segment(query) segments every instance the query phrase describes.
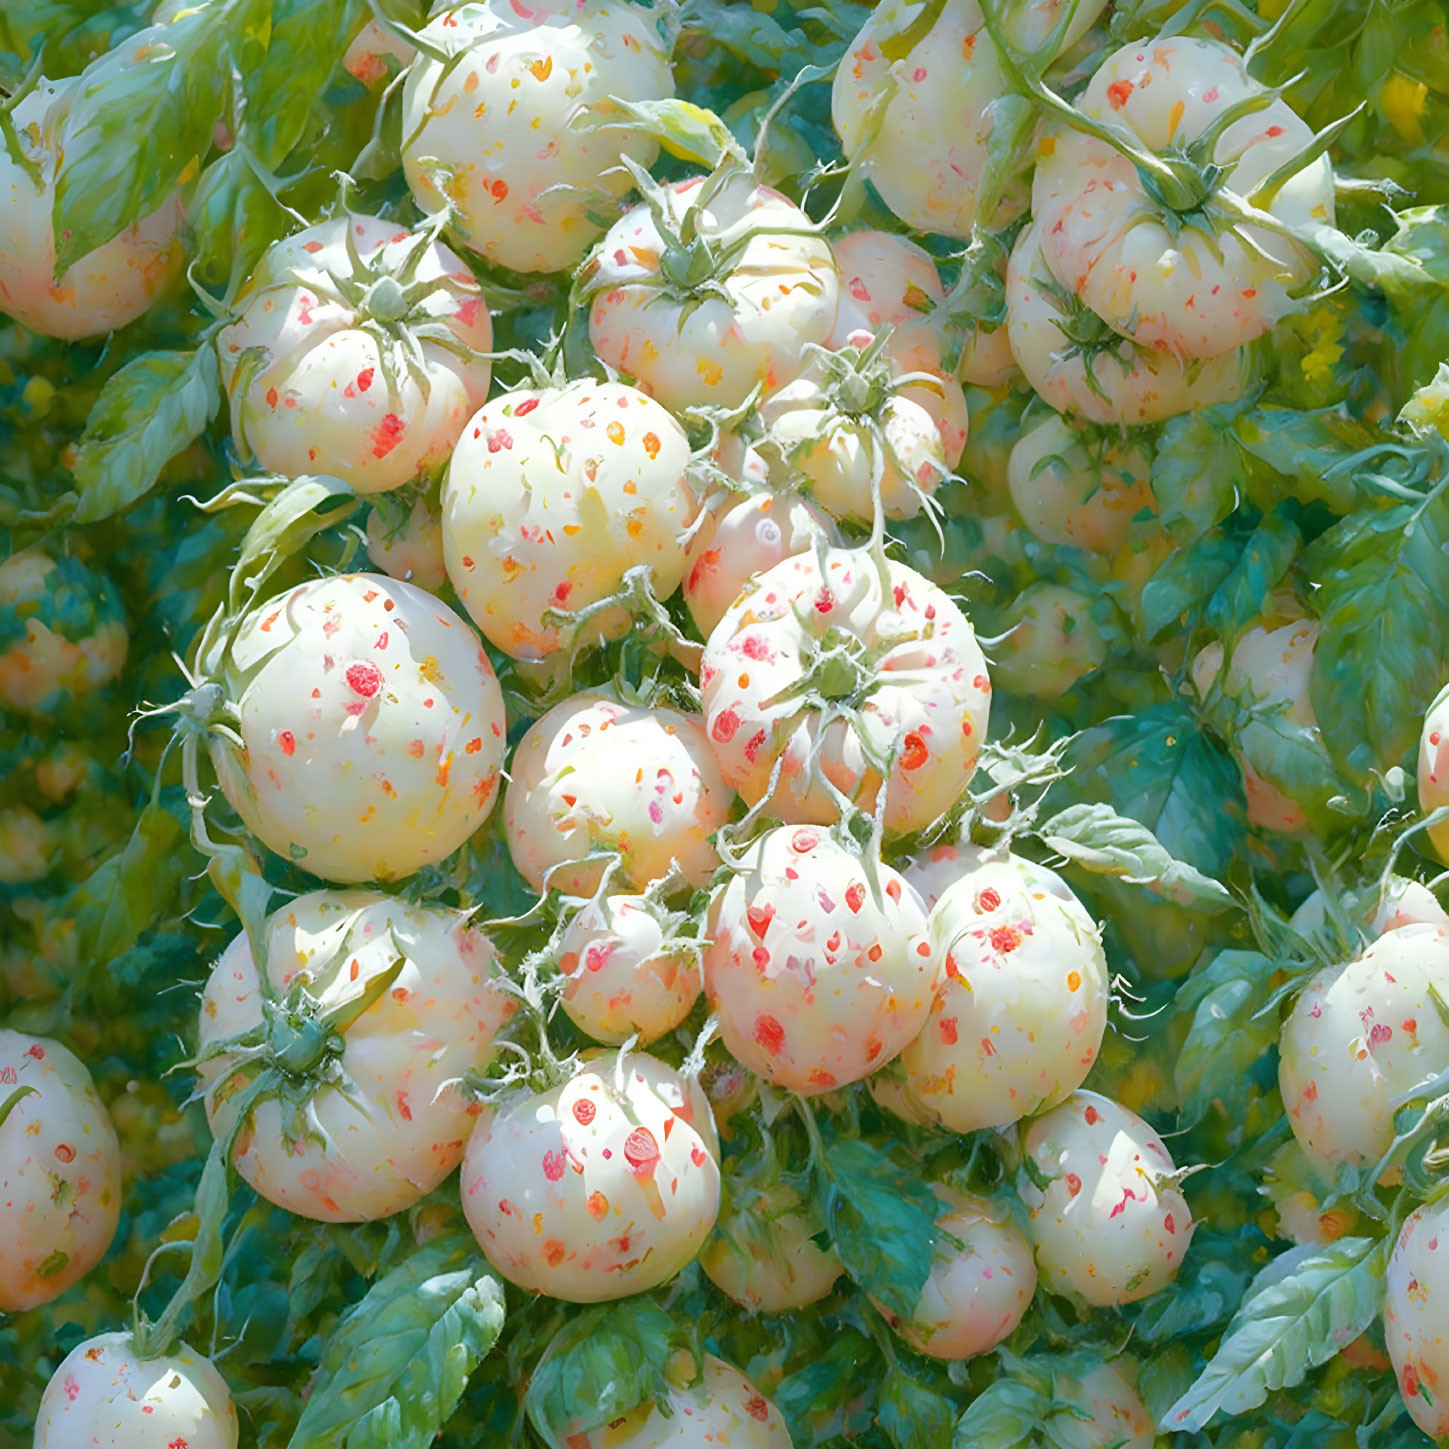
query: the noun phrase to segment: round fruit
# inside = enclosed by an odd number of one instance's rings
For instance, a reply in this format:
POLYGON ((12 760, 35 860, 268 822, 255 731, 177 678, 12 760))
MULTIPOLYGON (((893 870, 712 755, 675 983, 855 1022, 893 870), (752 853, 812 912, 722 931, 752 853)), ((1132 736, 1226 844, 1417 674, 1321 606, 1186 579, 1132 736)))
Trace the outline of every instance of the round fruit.
MULTIPOLYGON (((514 1003, 494 982, 502 972, 489 939, 466 925, 466 913, 408 903, 370 891, 318 891, 299 897, 268 918, 265 929, 268 978, 287 1011, 265 1008, 247 936, 238 934, 215 966, 202 997, 199 1050, 267 1025, 273 1063, 312 1085, 298 1121, 276 1096, 256 1105, 232 1149, 236 1168, 262 1197, 303 1216, 329 1222, 369 1221, 402 1211, 431 1191, 458 1165, 477 1111, 449 1082, 489 1066, 495 1035, 514 1003)), ((233 1127, 236 1096, 251 1078, 245 1067, 218 1084, 217 1078, 243 1058, 225 1052, 201 1063, 208 1116, 218 1139, 233 1127)))
POLYGON ((1051 1291, 1069 1294, 1095 1307, 1134 1302, 1159 1291, 1175 1277, 1195 1229, 1186 1201, 1174 1183, 1176 1167, 1158 1135, 1136 1114, 1096 1093, 1080 1091, 1027 1126, 1021 1145, 1036 1171, 1021 1179, 1021 1194, 1031 1213, 1031 1233, 1041 1280, 1051 1291))
POLYGON ((235 1407, 225 1381, 210 1360, 181 1342, 161 1358, 140 1358, 128 1332, 111 1332, 82 1341, 65 1357, 47 1384, 37 1414, 34 1449, 74 1449, 85 1444, 118 1449, 236 1449, 239 1433, 235 1407))
POLYGON ((215 734, 210 737, 211 754, 225 795, 263 845, 324 879, 348 883, 402 878, 456 850, 485 820, 494 803, 506 742, 501 690, 476 635, 449 607, 421 589, 380 575, 356 574, 318 578, 258 607, 243 621, 225 669, 225 688, 237 705, 241 749, 215 734))
POLYGON ((720 1201, 718 1143, 708 1101, 698 1084, 644 1053, 592 1053, 569 1081, 537 1095, 521 1094, 502 1106, 484 1108, 467 1147, 461 1181, 464 1211, 483 1251, 499 1273, 524 1289, 573 1302, 596 1302, 644 1291, 667 1281, 696 1256, 714 1224, 720 1201))
POLYGON ((604 875, 603 852, 617 853, 619 866, 612 883, 641 891, 676 865, 685 882, 699 889, 707 885, 719 859, 710 837, 727 818, 732 794, 721 778, 699 716, 623 703, 601 691, 572 696, 532 724, 514 752, 504 803, 504 827, 514 864, 538 893, 551 889, 573 896, 591 895, 604 875))
POLYGON ((708 912, 703 970, 706 995, 720 1017, 720 1036, 734 1057, 773 1084, 809 1096, 864 1078, 895 1057, 924 1024, 939 968, 925 939, 926 912, 915 893, 890 866, 863 860, 814 826, 783 826, 767 832, 746 849, 733 875, 713 893, 708 912))
MULTIPOLYGON (((1426 714, 1421 736, 1417 770, 1417 785, 1420 808, 1426 813, 1449 805, 1449 687, 1436 697, 1426 714)), ((1449 861, 1449 818, 1429 827, 1425 833, 1434 852, 1442 861, 1449 861)))
POLYGON ((968 621, 946 592, 895 561, 883 570, 868 550, 830 550, 791 557, 751 582, 713 631, 704 651, 700 678, 708 729, 725 780, 752 806, 768 798, 767 814, 792 822, 831 823, 841 816, 841 795, 862 811, 873 811, 885 782, 884 824, 892 832, 921 828, 947 810, 964 792, 985 734, 991 692, 985 661, 968 621))
MULTIPOLYGON (((654 596, 663 601, 680 585, 686 564, 682 535, 696 512, 695 498, 685 476, 691 448, 682 427, 666 409, 634 388, 611 382, 576 381, 557 387, 513 391, 490 402, 475 415, 454 452, 442 493, 444 555, 449 577, 472 618, 495 646, 515 659, 538 660, 569 646, 575 630, 545 617, 548 610, 577 611, 619 592, 628 569, 648 565, 654 596)), ((602 642, 627 632, 632 616, 621 606, 592 618, 582 637, 602 642)))
POLYGON ((1152 1415, 1148 1411, 1136 1387, 1138 1365, 1130 1357, 1122 1356, 1087 1367, 1079 1361, 1070 1363, 1053 1378, 1052 1395, 1065 1406, 1050 1416, 1050 1442, 1059 1449, 1153 1449, 1160 1442, 1152 1415))
POLYGON ((425 496, 419 496, 412 503, 405 517, 397 517, 376 506, 370 512, 366 526, 368 558, 378 570, 397 580, 410 583, 433 594, 439 593, 448 583, 444 556, 441 518, 425 496))
POLYGON ((752 1312, 781 1313, 805 1307, 829 1294, 843 1269, 834 1251, 813 1241, 826 1230, 817 1207, 784 1181, 765 1188, 728 1182, 728 1193, 714 1233, 698 1257, 705 1274, 730 1298, 752 1312))
POLYGON ((1449 991, 1449 925, 1416 923, 1386 932, 1353 962, 1316 974, 1298 997, 1282 1032, 1278 1080, 1293 1132, 1309 1158, 1331 1182, 1339 1163, 1359 1164, 1376 1161, 1393 1143, 1396 1102, 1436 1077, 1449 1059, 1449 1027, 1442 1018, 1439 1002, 1449 991))
POLYGON ((1107 645, 1093 616, 1093 600, 1081 591, 1046 580, 1035 580, 1019 593, 1005 616, 1009 632, 996 646, 991 678, 1009 692, 1046 701, 1058 699, 1080 679, 1101 667, 1107 656, 1107 645))
POLYGON ((917 852, 898 864, 902 877, 917 890, 928 910, 933 910, 947 891, 959 881, 989 866, 1009 866, 1024 887, 1054 895, 1068 903, 1077 904, 1075 895, 1056 872, 1035 862, 998 849, 967 843, 940 842, 917 852))
POLYGON ((1387 1268, 1383 1321, 1385 1341, 1405 1406, 1422 1432, 1437 1440, 1449 1434, 1449 1402, 1438 1389, 1449 1377, 1449 1348, 1444 1337, 1440 1297, 1449 1287, 1449 1201, 1441 1199, 1416 1209, 1404 1222, 1387 1268))
POLYGON ((54 1299, 92 1269, 107 1252, 117 1227, 121 1205, 121 1167, 118 1141, 111 1119, 81 1061, 57 1041, 0 1029, 0 1312, 17 1313, 54 1299))

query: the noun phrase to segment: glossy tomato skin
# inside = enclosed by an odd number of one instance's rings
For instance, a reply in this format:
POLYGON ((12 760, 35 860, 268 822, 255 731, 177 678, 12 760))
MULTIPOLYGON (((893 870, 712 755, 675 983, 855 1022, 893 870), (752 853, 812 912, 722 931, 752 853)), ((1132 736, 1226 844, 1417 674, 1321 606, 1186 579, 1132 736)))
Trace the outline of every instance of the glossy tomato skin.
POLYGON ((238 297, 239 319, 217 336, 236 449, 269 470, 289 477, 323 473, 341 478, 365 495, 388 491, 442 466, 470 417, 488 396, 492 331, 489 308, 464 261, 450 249, 377 217, 349 214, 305 229, 272 245, 238 297), (404 316, 395 317, 380 294, 391 282, 398 289, 428 287, 404 316), (401 327, 440 328, 447 342, 424 334, 411 349, 401 327), (339 281, 368 290, 359 304, 339 291, 339 281))
POLYGON ((714 1224, 720 1203, 719 1143, 707 1098, 700 1087, 646 1053, 609 1051, 591 1054, 569 1080, 538 1095, 524 1093, 502 1105, 483 1108, 466 1150, 460 1179, 464 1211, 483 1251, 498 1272, 524 1289, 574 1302, 599 1302, 643 1291, 668 1281, 696 1256, 714 1224))
POLYGON ((1449 1257, 1449 1205, 1443 1199, 1419 1208, 1407 1218, 1397 1239, 1387 1270, 1383 1319, 1385 1341, 1406 1409, 1424 1433, 1437 1439, 1449 1434, 1449 1404, 1437 1390, 1449 1372, 1449 1355, 1446 1351, 1441 1305, 1447 1288, 1445 1267, 1449 1257))
POLYGON ((782 826, 767 832, 745 850, 737 871, 714 892, 709 907, 703 968, 706 996, 720 1016, 720 1036, 737 1060, 776 1086, 813 1096, 864 1078, 890 1061, 921 1028, 928 1013, 939 968, 925 936, 925 911, 918 897, 893 869, 877 862, 872 882, 865 863, 816 826, 782 826))
POLYGON ((210 1359, 181 1342, 162 1358, 140 1358, 129 1333, 112 1331, 79 1343, 55 1370, 42 1397, 36 1423, 34 1449, 177 1449, 237 1449, 239 1434, 236 1410, 225 1381, 210 1359))
MULTIPOLYGON (((1449 688, 1439 694, 1426 713, 1421 736, 1417 767, 1417 787, 1421 811, 1427 813, 1449 804, 1449 688)), ((1449 861, 1449 819, 1428 827, 1425 836, 1435 854, 1443 861, 1449 861)))
POLYGON ((506 742, 506 724, 500 687, 476 634, 446 605, 420 588, 375 573, 316 578, 258 607, 242 623, 223 682, 240 707, 242 750, 216 735, 209 740, 212 758, 226 798, 265 846, 323 879, 347 884, 401 878, 450 854, 484 822, 495 801, 506 742))
POLYGON ((843 1268, 833 1249, 822 1248, 813 1240, 826 1229, 817 1205, 782 1181, 765 1188, 729 1183, 729 1198, 717 1221, 715 1231, 699 1255, 700 1266, 715 1285, 738 1304, 751 1312, 782 1313, 808 1306, 829 1295, 843 1268))
MULTIPOLYGON (((344 1028, 339 1078, 317 1086, 305 1109, 306 1140, 289 1142, 292 1127, 276 1099, 257 1105, 232 1150, 235 1167, 262 1197, 304 1217, 327 1222, 365 1222, 399 1213, 438 1186, 460 1161, 474 1122, 475 1108, 450 1082, 471 1071, 484 1071, 492 1057, 494 1035, 513 1010, 514 1000, 496 985, 502 971, 489 938, 468 926, 462 913, 359 891, 312 891, 271 915, 265 929, 268 977, 278 992, 301 980, 324 1008, 339 1005, 362 991, 404 953, 402 970, 372 1006, 344 1028)), ((256 967, 244 932, 236 937, 216 965, 203 994, 199 1032, 201 1050, 263 1022, 256 967)), ((206 1106, 215 1136, 229 1132, 236 1114, 231 1099, 249 1078, 245 1070, 207 1092, 206 1106)), ((202 1081, 210 1086, 231 1062, 225 1055, 201 1064, 202 1081)))
POLYGON ((52 1300, 91 1270, 109 1249, 119 1220, 122 1194, 120 1151, 115 1129, 83 1063, 58 1041, 0 1029, 0 1108, 16 1093, 29 1087, 31 1093, 15 1101, 0 1128, 0 1311, 14 1314, 52 1300))

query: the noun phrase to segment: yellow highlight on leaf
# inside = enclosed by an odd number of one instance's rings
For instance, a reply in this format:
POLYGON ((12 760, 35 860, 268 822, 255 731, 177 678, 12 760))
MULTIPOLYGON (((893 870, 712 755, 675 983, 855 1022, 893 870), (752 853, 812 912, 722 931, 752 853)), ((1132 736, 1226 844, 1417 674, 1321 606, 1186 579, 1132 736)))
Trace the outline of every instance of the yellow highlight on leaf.
POLYGON ((1383 86, 1380 96, 1380 103, 1385 115, 1400 137, 1408 142, 1418 142, 1424 139, 1420 118, 1425 112, 1427 101, 1427 86, 1422 82, 1416 82, 1396 71, 1383 86))

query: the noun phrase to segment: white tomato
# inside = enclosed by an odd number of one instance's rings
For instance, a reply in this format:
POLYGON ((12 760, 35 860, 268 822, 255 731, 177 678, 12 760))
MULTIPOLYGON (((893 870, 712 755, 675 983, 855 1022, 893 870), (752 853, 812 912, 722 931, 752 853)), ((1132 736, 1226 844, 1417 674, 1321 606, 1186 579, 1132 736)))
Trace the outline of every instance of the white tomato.
POLYGON ((1051 1442, 1060 1449, 1155 1449, 1160 1442, 1153 1417, 1148 1411, 1137 1388, 1138 1364, 1125 1354, 1088 1366, 1079 1361, 1068 1364, 1066 1372, 1055 1375, 1052 1395, 1065 1406, 1049 1419, 1051 1442))
POLYGON ((77 1449, 81 1446, 98 1446, 102 1449, 237 1449, 239 1432, 236 1410, 226 1383, 210 1359, 181 1342, 160 1358, 141 1358, 128 1332, 110 1332, 82 1341, 64 1358, 48 1382, 37 1413, 34 1449, 77 1449))
POLYGON ((641 103, 673 96, 669 60, 651 12, 620 0, 486 0, 446 10, 421 32, 430 51, 412 63, 403 93, 402 146, 404 169, 415 200, 429 214, 449 208, 451 228, 464 244, 493 263, 521 272, 549 272, 571 267, 581 259, 633 182, 622 157, 648 168, 657 156, 657 143, 645 133, 628 127, 593 129, 587 121, 606 116, 610 97, 641 103))
POLYGON ((997 849, 966 843, 944 841, 919 850, 899 863, 898 867, 904 879, 917 890, 928 910, 933 910, 948 890, 961 880, 988 866, 1009 866, 1024 888, 1054 895, 1066 902, 1076 904, 1076 897, 1056 872, 1031 860, 997 849))
MULTIPOLYGON (((1449 688, 1445 688, 1435 699, 1426 713, 1421 735, 1417 769, 1417 786, 1420 809, 1426 813, 1449 805, 1449 688)), ((1449 818, 1428 828, 1425 834, 1433 851, 1441 860, 1449 861, 1449 818)))
POLYGON ((572 917, 558 942, 558 961, 565 980, 559 1003, 570 1020, 595 1041, 620 1046, 636 1035, 644 1047, 678 1027, 688 1015, 701 990, 698 944, 678 939, 665 912, 641 896, 611 895, 588 902, 572 917))
MULTIPOLYGON (((236 701, 241 749, 215 733, 208 739, 217 775, 229 802, 265 846, 323 879, 347 883, 399 879, 453 852, 482 824, 494 805, 507 738, 502 696, 490 662, 468 625, 439 600, 419 588, 378 575, 355 574, 318 578, 258 607, 243 621, 224 673, 229 697, 236 701)), ((202 669, 220 665, 208 657, 202 669)))
POLYGON ((936 1359, 956 1362, 991 1351, 1015 1330, 1030 1304, 1037 1284, 1037 1272, 1030 1245, 1009 1217, 986 1202, 938 1186, 934 1190, 944 1206, 937 1218, 932 1267, 915 1308, 907 1319, 882 1309, 891 1327, 919 1352, 936 1359))
POLYGON ((754 579, 721 619, 705 646, 700 679, 708 731, 725 779, 751 806, 769 797, 768 813, 786 821, 829 823, 840 817, 842 795, 860 810, 872 811, 884 784, 884 823, 892 832, 920 828, 952 805, 965 789, 985 737, 991 686, 971 625, 947 593, 907 567, 891 561, 886 576, 865 549, 801 553, 754 579))
POLYGON ((669 1280, 695 1257, 715 1222, 720 1200, 718 1142, 708 1101, 700 1087, 646 1053, 592 1053, 568 1081, 535 1096, 525 1093, 502 1105, 483 1109, 464 1156, 461 1183, 464 1212, 486 1256, 499 1273, 524 1289, 573 1302, 597 1302, 647 1290, 669 1280))
POLYGON ((1036 1171, 1021 1182, 1021 1194, 1031 1213, 1031 1233, 1041 1280, 1051 1291, 1067 1293, 1095 1307, 1131 1303, 1159 1291, 1175 1277, 1195 1230, 1188 1205, 1175 1184, 1176 1167, 1158 1135, 1134 1112, 1094 1092, 1078 1091, 1061 1104, 1029 1123, 1022 1138, 1022 1150, 1036 1171), (1034 1179, 1045 1179, 1048 1185, 1039 1188, 1034 1179))
POLYGON ((720 1018, 720 1036, 734 1057, 773 1084, 810 1096, 865 1078, 896 1056, 924 1024, 939 969, 925 936, 926 912, 915 893, 890 866, 866 862, 814 826, 782 826, 765 833, 744 851, 738 869, 712 894, 707 919, 703 975, 707 999, 720 1018))
MULTIPOLYGON (((696 513, 695 497, 684 475, 691 451, 683 428, 665 408, 636 389, 617 383, 578 381, 556 388, 518 390, 492 400, 473 417, 452 456, 442 494, 444 554, 449 578, 472 618, 495 646, 517 660, 540 660, 574 643, 576 630, 546 617, 548 610, 577 611, 618 593, 630 568, 649 566, 654 596, 663 601, 679 586, 685 570, 684 532, 696 513)), ((592 619, 579 641, 616 639, 630 628, 629 610, 618 606, 592 619)))
POLYGON ((397 518, 378 507, 371 509, 366 526, 368 558, 375 567, 392 578, 413 584, 433 594, 439 593, 448 582, 443 549, 441 518, 425 496, 419 496, 411 504, 405 517, 397 518))
POLYGON ((699 1255, 700 1266, 715 1285, 736 1303, 752 1312, 781 1313, 801 1308, 820 1300, 830 1292, 844 1268, 833 1250, 819 1246, 815 1239, 826 1231, 824 1221, 816 1205, 783 1181, 764 1188, 726 1180, 728 1191, 713 1234, 699 1255))
POLYGON ((1106 1028, 1110 981, 1098 927, 1075 898, 1064 898, 1036 879, 1035 868, 1009 855, 1004 861, 984 863, 948 887, 932 911, 929 924, 933 952, 944 968, 927 1023, 901 1054, 907 1082, 916 1100, 945 1127, 960 1133, 1003 1126, 1057 1104, 1082 1084, 1095 1061, 1106 1028))
POLYGON ((515 751, 504 801, 505 832, 515 865, 538 893, 550 888, 576 897, 591 894, 602 877, 605 861, 595 853, 616 852, 620 861, 615 883, 640 890, 667 874, 673 861, 690 886, 705 887, 719 860, 710 836, 726 820, 731 798, 705 737, 701 717, 668 709, 626 704, 601 691, 577 695, 550 710, 530 727, 515 751))
POLYGON ((801 209, 778 192, 755 184, 747 171, 732 171, 715 181, 695 176, 663 188, 666 237, 646 204, 637 205, 609 229, 582 273, 591 300, 589 334, 599 357, 672 410, 704 405, 738 408, 758 384, 768 394, 796 376, 807 344, 823 344, 836 318, 840 280, 831 249, 801 209))
POLYGON ((1449 1358, 1443 1329, 1442 1300, 1449 1286, 1449 1203, 1442 1198, 1415 1210, 1403 1224, 1388 1264, 1384 1293, 1383 1325, 1386 1345, 1404 1404, 1413 1420, 1425 1434, 1438 1440, 1449 1434, 1449 1401, 1439 1390, 1449 1377, 1449 1358))
MULTIPOLYGON (((105 334, 141 316, 180 276, 184 257, 178 238, 182 207, 174 197, 71 265, 58 279, 55 274, 56 257, 52 219, 57 171, 65 147, 67 122, 81 80, 48 81, 42 77, 9 115, 25 159, 38 170, 38 181, 6 149, 0 146, 0 309, 39 334, 69 340, 105 334)), ((144 56, 149 32, 141 30, 126 42, 144 56)))
POLYGON ((1361 1164, 1375 1161, 1393 1143, 1395 1102, 1436 1077, 1449 1059, 1449 1032, 1438 1003, 1449 991, 1449 924, 1418 924, 1399 927, 1384 934, 1353 962, 1316 974, 1296 1000, 1280 1040, 1279 1084, 1291 1128, 1310 1161, 1331 1181, 1339 1163, 1361 1164))
MULTIPOLYGON (((1313 275, 1308 253, 1295 242, 1255 225, 1226 225, 1211 238, 1181 220, 1225 189, 1242 198, 1313 140, 1312 128, 1276 97, 1220 129, 1211 146, 1211 166, 1188 165, 1177 196, 1155 203, 1136 164, 1103 139, 1075 131, 1060 131, 1043 144, 1031 199, 1044 259, 1054 278, 1111 327, 1147 347, 1164 349, 1185 358, 1221 356, 1262 334, 1293 307, 1289 291, 1313 275)), ((1076 105, 1087 117, 1116 127, 1145 150, 1158 154, 1181 154, 1238 102, 1264 95, 1264 87, 1247 75, 1242 56, 1219 41, 1176 36, 1121 47, 1103 62, 1076 105)), ((1335 184, 1329 159, 1322 155, 1285 181, 1263 209, 1288 224, 1333 225, 1335 184)))
MULTIPOLYGON (((502 971, 489 938, 466 925, 466 913, 422 906, 368 891, 317 891, 299 897, 269 917, 264 930, 267 978, 284 1001, 289 988, 306 994, 301 1014, 287 1020, 289 1046, 274 1053, 285 1071, 322 1073, 296 1125, 277 1098, 263 1098, 242 1126, 231 1157, 239 1173, 264 1198, 304 1217, 331 1222, 371 1221, 404 1210, 432 1190, 459 1164, 477 1109, 450 1083, 467 1072, 484 1071, 491 1060, 495 1033, 511 1013, 514 1000, 495 983, 502 971), (371 1004, 354 1016, 353 1004, 395 967, 397 974, 371 1004), (344 1024, 320 1031, 313 1024, 337 1019, 344 1024)), ((199 1051, 267 1024, 257 970, 244 932, 233 939, 206 982, 199 1020, 199 1051)), ((241 1059, 226 1052, 203 1060, 200 1067, 213 1134, 221 1139, 234 1125, 237 1095, 251 1078, 245 1067, 219 1081, 241 1059)))
POLYGON ((1028 584, 1014 600, 1005 618, 1010 632, 995 646, 991 678, 1006 691, 1048 701, 1057 699, 1084 676, 1099 668, 1106 660, 1108 649, 1093 615, 1093 600, 1081 591, 1044 579, 1028 584))
POLYGON ((107 1252, 117 1227, 121 1206, 121 1161, 116 1131, 83 1063, 58 1041, 0 1029, 0 1311, 14 1314, 52 1300, 90 1271, 107 1252))
POLYGON ((440 466, 447 460, 468 419, 487 397, 491 376, 492 327, 488 304, 463 260, 442 244, 377 217, 346 215, 305 229, 271 246, 237 299, 238 320, 219 334, 217 344, 238 454, 284 476, 324 474, 341 478, 361 493, 387 492, 440 466))

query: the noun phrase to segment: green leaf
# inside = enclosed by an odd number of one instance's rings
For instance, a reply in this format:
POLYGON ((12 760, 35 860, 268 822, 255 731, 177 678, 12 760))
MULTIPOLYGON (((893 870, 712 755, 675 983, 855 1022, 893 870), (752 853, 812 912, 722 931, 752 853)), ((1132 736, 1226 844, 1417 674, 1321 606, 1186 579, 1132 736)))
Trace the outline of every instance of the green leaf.
POLYGON ((917 1172, 903 1169, 881 1149, 864 1140, 827 1136, 825 1150, 817 1164, 821 1202, 831 1239, 842 1264, 859 1286, 893 1311, 908 1318, 914 1310, 931 1269, 938 1202, 929 1184, 917 1172))
POLYGON ((571 1435, 588 1433, 667 1393, 666 1370, 675 1354, 689 1348, 689 1341, 669 1315, 648 1297, 635 1297, 584 1310, 553 1337, 529 1380, 523 1406, 536 1431, 554 1449, 562 1449, 571 1435))
POLYGON ((1347 518, 1316 540, 1304 563, 1319 586, 1315 599, 1322 626, 1314 654, 1311 699, 1323 742, 1334 761, 1360 779, 1399 763, 1417 743, 1424 711, 1443 685, 1449 652, 1449 617, 1443 608, 1449 589, 1449 497, 1442 494, 1426 507, 1404 505, 1347 518))
POLYGON ((748 158, 724 122, 713 112, 691 102, 673 97, 640 102, 611 97, 594 105, 573 123, 575 129, 605 129, 626 126, 633 132, 641 132, 656 139, 668 154, 714 170, 727 156, 743 163, 748 158))
POLYGON ((319 533, 346 519, 359 504, 351 485, 329 475, 305 475, 288 482, 260 511, 245 534, 230 580, 230 607, 238 613, 257 597, 272 574, 319 533), (330 504, 325 512, 318 511, 330 504))
POLYGON ((1033 1386, 1011 1379, 999 1379, 989 1385, 967 1408, 958 1420, 951 1449, 1016 1449, 1037 1444, 1037 1430, 1051 1412, 1052 1399, 1033 1386))
POLYGON ((1215 1355, 1194 1384, 1160 1420, 1163 1432, 1193 1432, 1204 1427, 1217 1413, 1232 1416, 1259 1407, 1273 1391, 1298 1385, 1311 1369, 1329 1360, 1373 1322, 1382 1305, 1387 1241, 1350 1236, 1328 1245, 1305 1245, 1281 1255, 1259 1273, 1223 1337, 1215 1355))
POLYGON ((1244 475, 1241 454, 1228 426, 1236 408, 1221 406, 1185 412, 1163 424, 1152 459, 1151 486, 1158 505, 1159 522, 1174 539, 1187 544, 1224 519, 1233 510, 1244 475))
POLYGON ((794 1446, 803 1446, 822 1442, 846 1418, 864 1383, 879 1381, 885 1372, 875 1345, 855 1328, 843 1324, 833 1332, 824 1351, 813 1356, 781 1381, 771 1398, 784 1417, 794 1446))
POLYGON ((258 175, 244 148, 240 146, 217 158, 203 170, 187 208, 185 231, 194 276, 206 286, 224 287, 235 281, 238 286, 250 274, 267 248, 292 225, 291 218, 258 175))
POLYGON ((1114 716, 1076 736, 1064 759, 1071 772, 1065 792, 1092 801, 1109 801, 1117 811, 1147 827, 1171 856, 1215 879, 1225 876, 1245 834, 1240 770, 1185 703, 1175 701, 1150 707, 1134 715, 1114 716), (1214 809, 1204 810, 1203 801, 1214 801, 1214 809))
POLYGON ((1363 500, 1352 469, 1344 465, 1353 454, 1384 441, 1381 431, 1350 415, 1343 407, 1305 412, 1286 408, 1261 408, 1243 415, 1234 428, 1241 447, 1256 463, 1247 470, 1245 493, 1266 512, 1287 495, 1304 502, 1321 501, 1340 513, 1353 509, 1363 500))
POLYGON ((346 1312, 339 1327, 327 1338, 310 1395, 288 1449, 427 1449, 456 1407, 474 1368, 493 1347, 503 1329, 504 1293, 496 1277, 475 1273, 476 1246, 468 1235, 454 1232, 428 1242, 373 1285, 365 1297, 346 1312))
POLYGON ((898 1363, 885 1379, 877 1406, 878 1422, 896 1449, 943 1449, 951 1443, 957 1416, 955 1407, 949 1399, 908 1375, 898 1363))
POLYGON ((217 412, 220 400, 218 366, 214 348, 204 346, 191 352, 145 352, 128 363, 109 379, 92 408, 72 466, 80 496, 74 519, 79 523, 94 522, 124 510, 153 487, 162 469, 172 457, 197 439, 217 412))
POLYGON ((1140 604, 1140 631, 1145 643, 1157 644, 1176 632, 1189 633, 1200 618, 1208 602, 1231 572, 1242 551, 1241 539, 1215 529, 1167 555, 1143 589, 1140 604))
POLYGON ((1221 636, 1232 638, 1262 614, 1266 598, 1283 580, 1302 546, 1302 536, 1295 524, 1276 512, 1265 517, 1241 547, 1237 560, 1212 595, 1205 613, 1207 625, 1221 636))
POLYGON ((1231 1123, 1241 1121, 1253 1090, 1249 1072, 1279 1036, 1276 1012, 1254 1017, 1268 995, 1274 963, 1256 951, 1222 951, 1207 967, 1199 966, 1177 994, 1175 1011, 1192 1013, 1192 1022, 1173 1069, 1185 1126, 1199 1122, 1217 1100, 1231 1123))
POLYGON ((185 172, 198 170, 210 149, 213 128, 225 105, 230 85, 230 26, 245 23, 246 12, 260 8, 261 0, 220 0, 186 11, 171 25, 153 26, 99 57, 78 77, 65 124, 63 160, 56 179, 53 220, 57 246, 56 275, 168 201, 175 193, 185 172))
POLYGON ((1037 829, 1044 843, 1079 866, 1096 873, 1114 875, 1135 883, 1154 884, 1163 894, 1183 905, 1207 905, 1222 909, 1235 904, 1232 896, 1222 884, 1172 856, 1151 831, 1135 820, 1122 817, 1108 803, 1074 805, 1043 822, 1037 829))

